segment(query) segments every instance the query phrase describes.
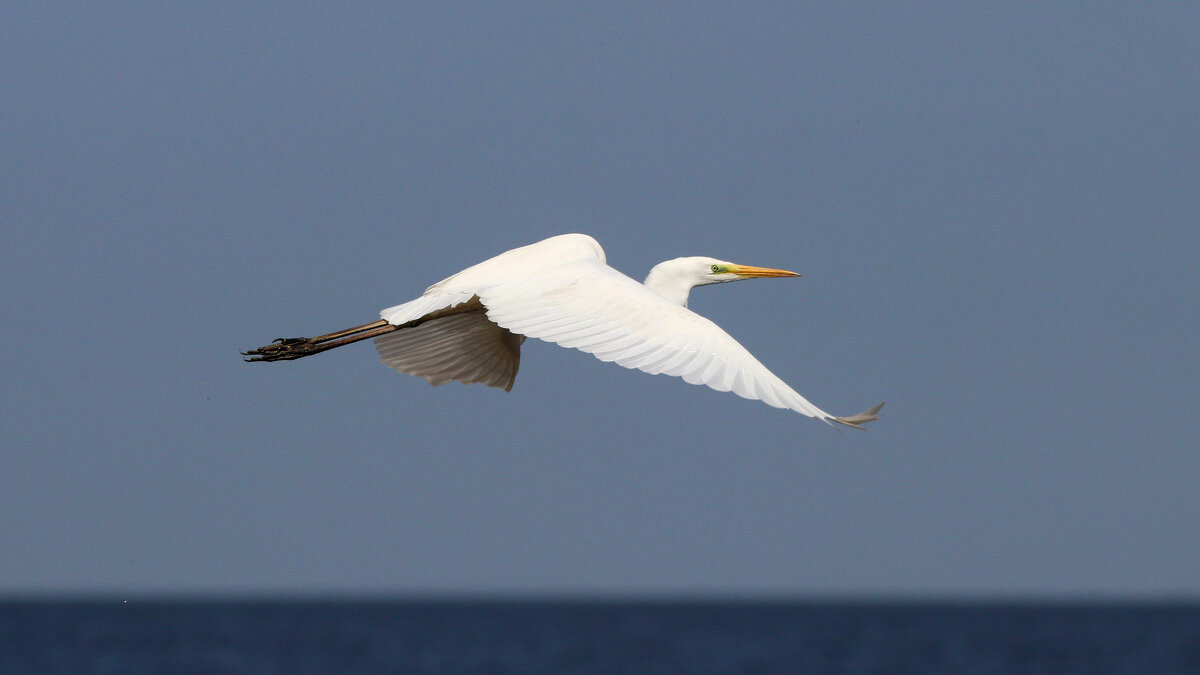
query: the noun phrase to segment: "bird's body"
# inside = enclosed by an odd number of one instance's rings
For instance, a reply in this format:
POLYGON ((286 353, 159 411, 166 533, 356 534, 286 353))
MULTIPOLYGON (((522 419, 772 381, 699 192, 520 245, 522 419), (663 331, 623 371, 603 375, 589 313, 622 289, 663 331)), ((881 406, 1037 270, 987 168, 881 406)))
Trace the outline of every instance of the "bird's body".
POLYGON ((485 384, 510 390, 519 367, 520 345, 529 336, 591 353, 600 359, 653 374, 664 373, 806 415, 855 427, 875 419, 880 406, 851 417, 835 417, 816 407, 773 374, 719 326, 687 308, 688 293, 694 286, 756 277, 799 276, 792 272, 739 265, 703 257, 679 258, 656 265, 643 285, 607 265, 601 245, 585 234, 565 234, 505 252, 430 286, 418 299, 382 310, 378 322, 317 338, 284 340, 248 353, 252 360, 288 360, 372 336, 383 362, 404 373, 420 376, 435 385, 450 381, 485 384))

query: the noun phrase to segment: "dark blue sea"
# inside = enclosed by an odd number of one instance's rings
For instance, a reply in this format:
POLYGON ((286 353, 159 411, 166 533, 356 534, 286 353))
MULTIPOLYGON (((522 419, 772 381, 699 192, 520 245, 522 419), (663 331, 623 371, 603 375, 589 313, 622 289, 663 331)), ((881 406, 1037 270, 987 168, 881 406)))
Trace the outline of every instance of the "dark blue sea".
POLYGON ((0 673, 117 673, 252 673, 258 675, 276 673, 786 673, 1155 674, 1200 674, 1200 604, 1063 604, 553 601, 111 601, 0 601, 0 673))

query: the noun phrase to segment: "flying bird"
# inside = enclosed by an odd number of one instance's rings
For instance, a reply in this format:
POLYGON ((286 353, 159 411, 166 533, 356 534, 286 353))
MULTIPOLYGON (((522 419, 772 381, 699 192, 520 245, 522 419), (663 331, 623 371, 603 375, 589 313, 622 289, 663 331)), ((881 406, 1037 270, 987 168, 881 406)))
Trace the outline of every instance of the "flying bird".
POLYGON ((801 276, 789 271, 736 264, 707 257, 683 257, 656 264, 642 284, 608 266, 602 248, 591 236, 567 233, 503 253, 434 284, 414 300, 382 310, 378 321, 311 338, 278 339, 271 344, 243 353, 248 362, 294 360, 372 337, 382 362, 401 372, 421 377, 436 386, 452 380, 511 390, 519 367, 521 343, 529 336, 590 353, 601 360, 653 374, 663 373, 805 415, 859 429, 876 418, 882 403, 856 415, 838 418, 818 408, 773 374, 722 328, 687 308, 689 292, 697 286, 756 278, 801 276))

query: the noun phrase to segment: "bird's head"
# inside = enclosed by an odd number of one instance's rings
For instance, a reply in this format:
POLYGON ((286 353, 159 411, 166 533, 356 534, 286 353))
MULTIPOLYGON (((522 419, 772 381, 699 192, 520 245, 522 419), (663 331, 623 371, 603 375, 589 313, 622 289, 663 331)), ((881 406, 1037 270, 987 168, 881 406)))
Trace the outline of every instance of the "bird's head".
POLYGON ((688 262, 688 266, 693 266, 698 279, 696 285, 702 285, 756 278, 777 277, 795 277, 802 276, 794 272, 777 269, 744 265, 702 257, 680 259, 688 262))
POLYGON ((784 270, 743 265, 706 257, 682 257, 658 264, 653 268, 645 281, 645 285, 674 300, 685 306, 690 289, 696 286, 728 282, 754 278, 777 277, 797 277, 802 275, 784 270))

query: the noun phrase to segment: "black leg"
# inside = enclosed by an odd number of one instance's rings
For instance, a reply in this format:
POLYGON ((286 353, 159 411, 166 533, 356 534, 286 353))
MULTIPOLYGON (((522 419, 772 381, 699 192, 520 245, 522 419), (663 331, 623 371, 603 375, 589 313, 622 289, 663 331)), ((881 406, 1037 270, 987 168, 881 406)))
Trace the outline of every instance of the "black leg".
POLYGON ((348 329, 311 338, 281 338, 268 345, 243 353, 247 362, 292 360, 312 355, 324 351, 381 335, 400 328, 381 319, 381 320, 348 329))

